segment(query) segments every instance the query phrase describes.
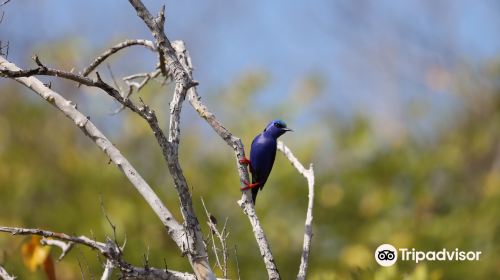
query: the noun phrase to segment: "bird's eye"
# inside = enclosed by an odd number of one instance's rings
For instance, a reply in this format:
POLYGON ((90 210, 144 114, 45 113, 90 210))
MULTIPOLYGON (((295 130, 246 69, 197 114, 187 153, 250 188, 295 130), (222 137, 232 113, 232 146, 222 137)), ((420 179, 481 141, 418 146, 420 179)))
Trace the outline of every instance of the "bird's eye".
POLYGON ((276 122, 275 121, 274 126, 279 128, 282 126, 278 123, 276 122))

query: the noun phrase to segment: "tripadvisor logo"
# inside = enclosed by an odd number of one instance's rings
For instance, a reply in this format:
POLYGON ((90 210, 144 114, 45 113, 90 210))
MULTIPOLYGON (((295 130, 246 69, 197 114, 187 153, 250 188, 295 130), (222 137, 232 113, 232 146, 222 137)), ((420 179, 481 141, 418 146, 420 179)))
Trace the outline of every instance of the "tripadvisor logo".
POLYGON ((482 251, 463 251, 456 248, 453 250, 449 250, 445 248, 438 251, 420 251, 413 248, 410 249, 406 248, 401 248, 397 249, 390 244, 381 244, 375 251, 375 259, 378 264, 382 266, 392 266, 398 260, 398 256, 401 261, 411 261, 417 263, 424 261, 479 261, 482 251))
POLYGON ((397 251, 395 247, 389 244, 381 244, 375 251, 375 259, 379 265, 384 266, 391 266, 397 261, 398 257, 397 251))

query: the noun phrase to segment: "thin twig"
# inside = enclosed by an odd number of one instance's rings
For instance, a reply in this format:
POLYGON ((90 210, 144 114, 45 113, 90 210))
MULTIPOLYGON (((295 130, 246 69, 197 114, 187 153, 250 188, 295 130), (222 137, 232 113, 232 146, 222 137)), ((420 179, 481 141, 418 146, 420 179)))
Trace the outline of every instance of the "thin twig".
POLYGON ((241 279, 240 275, 240 271, 238 257, 237 245, 235 245, 234 248, 235 259, 237 271, 238 279, 239 280, 241 279))
POLYGON ((121 93, 122 91, 122 90, 117 81, 115 77, 110 64, 108 62, 106 65, 107 68, 114 85, 116 89, 118 89, 121 93))
POLYGON ((84 271, 79 258, 77 260, 80 271, 81 279, 84 280, 85 280, 85 276, 84 271))
POLYGON ((82 269, 82 273, 83 271, 84 273, 83 268, 85 268, 87 272, 87 275, 89 275, 89 280, 95 280, 94 273, 90 268, 90 265, 87 258, 79 248, 76 248, 82 260, 83 264, 82 266, 80 263, 80 268, 82 269))
POLYGON ((222 233, 217 232, 217 235, 220 241, 222 247, 223 259, 223 274, 224 278, 227 278, 227 272, 228 268, 227 266, 228 256, 227 243, 227 239, 229 235, 229 232, 227 232, 227 225, 228 219, 227 216, 222 230, 222 233))
MULTIPOLYGON (((136 89, 136 92, 139 92, 151 79, 156 78, 161 72, 160 68, 156 70, 149 73, 138 73, 128 76, 124 77, 123 80, 126 84, 136 89), (133 81, 135 79, 139 79, 137 78, 142 78, 142 81, 138 83, 133 81)), ((129 97, 131 93, 130 93, 125 97, 127 98, 129 97)))
MULTIPOLYGON (((127 91, 126 93, 122 93, 121 96, 125 99, 129 99, 130 97, 134 92, 134 88, 135 88, 135 92, 139 92, 150 80, 155 78, 162 72, 158 69, 154 71, 149 73, 139 73, 128 76, 123 78, 122 80, 126 83, 127 87, 127 91), (143 78, 143 79, 140 83, 133 81, 133 80, 138 78, 143 78)), ((112 114, 117 114, 121 112, 125 107, 126 106, 122 105, 112 114)))
MULTIPOLYGON (((118 243, 116 231, 116 227, 112 222, 105 209, 103 199, 101 194, 100 197, 100 204, 101 210, 111 228, 112 228, 114 241, 117 245, 118 243)), ((118 247, 119 251, 120 249, 120 254, 122 254, 121 247, 118 247)))
MULTIPOLYGON (((227 278, 227 268, 226 264, 227 258, 227 249, 225 245, 226 241, 224 235, 220 233, 218 229, 217 229, 215 217, 209 213, 206 206, 203 198, 200 198, 204 209, 207 216, 207 223, 211 236, 213 250, 216 260, 217 265, 223 273, 224 278, 227 278), (221 244, 222 249, 221 249, 223 256, 223 263, 221 263, 218 254, 219 249, 217 248, 215 239, 214 235, 216 236, 221 244)), ((223 234, 225 229, 226 223, 223 229, 223 234)), ((227 223, 227 218, 226 221, 227 223)))
POLYGON ((152 42, 148 40, 137 39, 133 40, 127 40, 116 45, 110 48, 104 52, 99 56, 87 67, 82 71, 82 75, 85 77, 104 61, 113 54, 125 48, 136 45, 142 45, 149 49, 153 51, 155 51, 155 47, 153 42, 152 42))

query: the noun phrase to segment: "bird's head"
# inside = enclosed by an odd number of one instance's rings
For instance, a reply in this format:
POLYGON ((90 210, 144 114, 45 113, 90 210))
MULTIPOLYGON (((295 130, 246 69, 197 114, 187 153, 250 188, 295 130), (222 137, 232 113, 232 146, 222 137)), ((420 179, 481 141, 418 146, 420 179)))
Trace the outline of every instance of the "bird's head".
POLYGON ((272 136, 276 138, 277 138, 282 135, 286 132, 289 131, 293 131, 292 129, 288 128, 285 122, 281 120, 274 120, 270 122, 264 130, 264 134, 272 136))

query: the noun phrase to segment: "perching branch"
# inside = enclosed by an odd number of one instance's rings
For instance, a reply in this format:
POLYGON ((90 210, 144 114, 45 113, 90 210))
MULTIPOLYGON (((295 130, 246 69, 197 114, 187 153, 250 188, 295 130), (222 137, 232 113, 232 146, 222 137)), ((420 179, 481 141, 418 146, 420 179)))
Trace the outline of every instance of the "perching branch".
MULTIPOLYGON (((176 223, 167 228, 169 233, 184 254, 187 254, 196 274, 199 279, 215 279, 208 263, 208 256, 203 241, 203 236, 193 208, 188 186, 178 160, 179 124, 181 103, 184 99, 186 90, 196 83, 178 79, 183 77, 182 73, 173 71, 176 82, 176 88, 172 104, 169 136, 168 140, 159 126, 155 113, 147 106, 137 107, 132 101, 121 96, 119 91, 104 82, 97 72, 97 79, 90 79, 77 74, 49 68, 43 65, 36 56, 35 61, 39 68, 28 70, 22 70, 14 66, 0 68, 0 75, 15 79, 36 91, 40 95, 60 109, 58 105, 59 101, 65 104, 71 103, 61 96, 47 88, 38 80, 31 75, 46 75, 62 77, 88 86, 97 87, 103 90, 120 103, 139 115, 148 122, 162 150, 164 157, 168 164, 169 170, 174 179, 174 183, 179 194, 181 203, 181 210, 184 220, 184 225, 180 225, 165 208, 168 214, 161 217, 164 223, 176 223), (33 89, 32 84, 37 85, 37 89, 33 89)), ((85 116, 85 121, 76 124, 82 128, 87 128, 88 123, 92 130, 98 130, 85 116)), ((90 135, 99 146, 97 140, 102 138, 107 140, 106 146, 113 146, 99 131, 97 135, 90 135)), ((160 200, 156 197, 153 201, 148 201, 152 207, 154 203, 161 204, 160 200)), ((138 175, 134 169, 130 172, 123 171, 127 175, 138 175)), ((74 106, 65 110, 75 111, 82 115, 74 106)), ((8 63, 3 57, 0 63, 8 63)), ((72 115, 65 112, 67 116, 72 115)), ((88 136, 88 131, 84 131, 88 136)), ((120 155, 125 161, 127 160, 120 155)))
MULTIPOLYGON (((198 113, 230 147, 232 147, 236 156, 236 160, 241 186, 244 187, 244 181, 249 181, 249 174, 246 166, 240 163, 239 160, 245 157, 244 147, 240 138, 236 137, 223 126, 201 101, 201 97, 198 95, 196 87, 192 87, 188 91, 187 97, 192 106, 198 113)), ((248 217, 253 229, 254 235, 256 239, 268 273, 269 279, 281 279, 268 242, 257 216, 251 197, 251 190, 243 191, 242 199, 238 203, 248 217)), ((182 41, 175 41, 172 45, 176 51, 178 59, 187 71, 190 77, 193 68, 190 57, 182 41)))
MULTIPOLYGON (((191 59, 182 41, 170 42, 164 32, 164 6, 156 18, 152 16, 140 0, 128 0, 139 16, 149 28, 155 39, 155 43, 145 40, 129 40, 114 46, 95 59, 92 64, 84 70, 82 75, 49 68, 43 65, 36 56, 35 61, 38 67, 30 70, 21 70, 0 56, 0 76, 12 78, 31 89, 60 110, 69 118, 109 156, 147 201, 166 227, 168 233, 184 254, 187 254, 197 279, 216 279, 209 265, 206 248, 200 226, 194 211, 188 184, 179 163, 178 152, 180 137, 180 116, 183 102, 186 97, 198 113, 235 152, 237 167, 242 188, 249 177, 247 166, 238 162, 245 157, 242 141, 229 132, 202 103, 195 87, 198 83, 193 80, 191 59), (138 115, 148 123, 161 149, 167 164, 180 200, 183 225, 177 222, 143 179, 113 145, 94 125, 89 119, 76 109, 76 105, 45 86, 32 75, 45 75, 61 77, 87 86, 96 87, 104 91, 122 105, 138 115), (143 45, 158 53, 159 65, 155 72, 123 78, 128 87, 128 92, 124 94, 103 81, 97 72, 96 79, 85 77, 100 64, 117 51, 133 45, 143 45), (137 92, 150 80, 159 75, 160 71, 165 78, 171 78, 175 83, 175 89, 170 106, 170 119, 167 137, 159 126, 155 113, 147 105, 137 106, 129 98, 135 88, 137 92), (131 80, 143 77, 140 83, 131 80)), ((268 273, 269 279, 281 279, 268 242, 255 211, 249 190, 243 192, 242 198, 238 203, 250 222, 268 273)), ((314 198, 314 176, 312 165, 307 171, 284 145, 281 141, 277 147, 282 150, 299 172, 307 178, 309 189, 309 200, 305 226, 304 242, 300 268, 297 279, 304 279, 306 274, 312 234, 312 214, 314 198)), ((156 279, 167 279, 161 274, 149 274, 153 270, 147 268, 134 270, 134 277, 158 277, 156 279)), ((123 268, 112 261, 108 266, 107 262, 102 278, 107 280, 114 266, 123 272, 123 268)), ((63 243, 69 246, 65 249, 60 243, 48 242, 63 249, 63 253, 60 258, 69 250, 72 243, 63 243)), ((224 278, 227 273, 226 268, 227 254, 224 254, 224 278)), ((226 238, 224 229, 220 236, 221 242, 226 238)), ((185 279, 195 279, 193 275, 185 274, 185 279)), ((121 252, 118 246, 119 256, 121 252)))
POLYGON ((303 249, 301 257, 301 262, 298 274, 296 279, 302 280, 306 279, 306 276, 308 267, 308 263, 311 245, 311 240, 313 235, 312 230, 313 215, 314 197, 314 184, 315 180, 314 175, 313 166, 314 165, 310 164, 309 169, 305 169, 305 168, 298 160, 291 151, 282 141, 278 141, 277 147, 288 159, 297 170, 301 174, 307 179, 308 187, 308 204, 305 223, 305 229, 304 236, 303 249))
MULTIPOLYGON (((79 244, 97 251, 114 267, 119 269, 125 279, 163 279, 194 280, 196 279, 194 275, 171 270, 149 267, 145 268, 133 266, 125 261, 118 245, 112 240, 108 238, 106 243, 96 241, 85 236, 72 236, 64 233, 60 233, 38 229, 11 227, 0 226, 0 232, 10 233, 13 235, 37 235, 45 238, 50 238, 69 243, 79 244)), ((111 268, 108 268, 108 262, 105 269, 110 273, 111 268)), ((54 245, 54 243, 48 245, 54 245)))

